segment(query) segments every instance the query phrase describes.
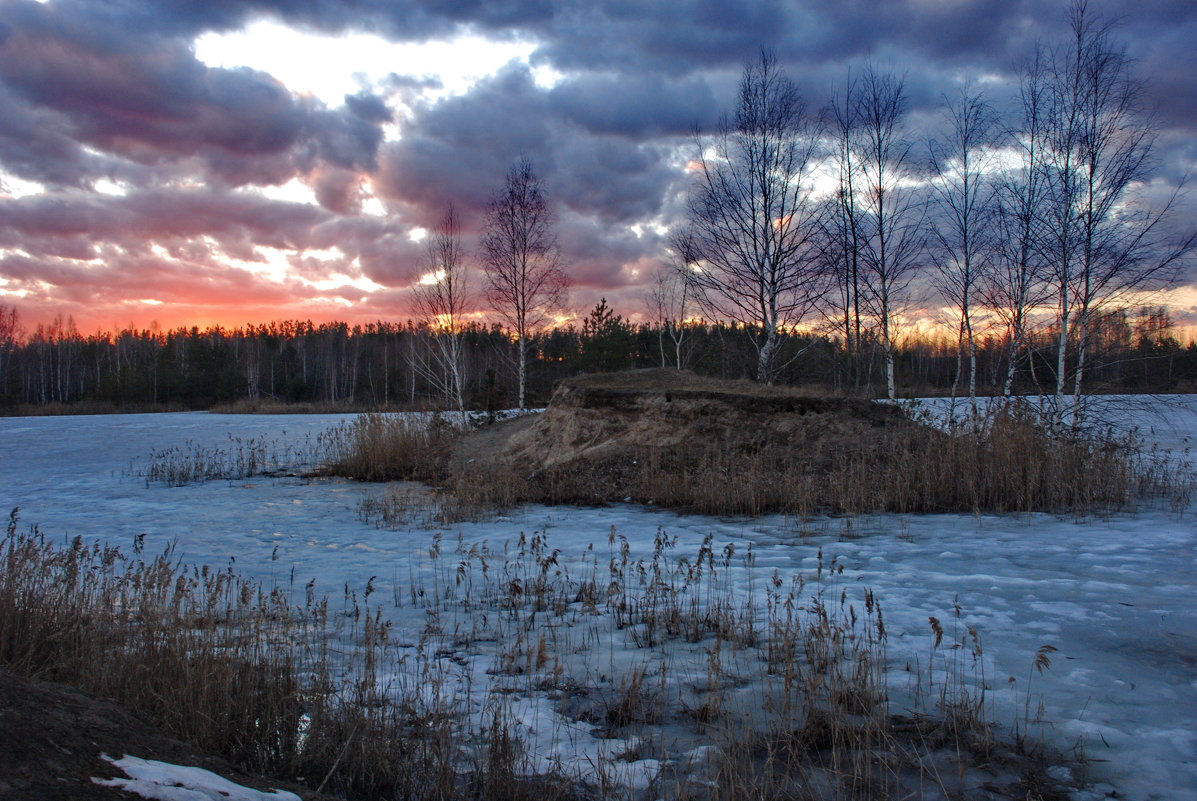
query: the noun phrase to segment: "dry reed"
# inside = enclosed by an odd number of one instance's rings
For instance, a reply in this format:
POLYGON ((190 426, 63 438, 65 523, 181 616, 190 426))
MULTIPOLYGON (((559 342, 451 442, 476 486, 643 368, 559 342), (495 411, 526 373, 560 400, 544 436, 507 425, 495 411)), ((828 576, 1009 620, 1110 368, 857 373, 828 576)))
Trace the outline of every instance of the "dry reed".
POLYGON ((439 415, 417 416, 368 413, 325 432, 321 438, 327 472, 332 474, 369 481, 417 480, 428 482, 445 478, 453 446, 462 430, 439 415))
POLYGON ((947 661, 916 679, 930 707, 911 718, 890 713, 886 624, 878 598, 838 583, 844 568, 821 557, 814 575, 767 576, 755 593, 754 554, 704 540, 696 553, 679 553, 676 540, 659 530, 650 555, 634 558, 628 542, 612 529, 606 545, 567 565, 542 533, 526 537, 502 551, 434 538, 428 573, 387 597, 370 581, 363 590, 347 589, 340 611, 306 587, 257 585, 230 571, 181 565, 169 550, 151 558, 137 542, 131 553, 78 539, 56 546, 35 530, 20 534, 14 511, 0 550, 0 666, 85 687, 153 717, 171 733, 260 773, 296 780, 351 798, 539 799, 632 797, 618 771, 656 752, 651 727, 689 721, 697 747, 682 759, 662 746, 652 791, 669 798, 893 799, 966 795, 984 780, 1016 789, 1042 779, 1042 768, 996 740, 985 714, 985 676, 976 674, 980 639, 960 621, 961 656, 946 642, 958 633, 934 626, 930 662, 947 661), (506 699, 530 692, 550 692, 562 716, 599 725, 603 735, 630 744, 627 754, 595 764, 582 776, 536 760, 506 699), (494 648, 490 710, 477 726, 446 677, 445 656, 494 648), (426 616, 418 644, 396 645, 385 608, 394 604, 426 616), (607 638, 619 638, 639 654, 628 670, 592 670, 607 638), (732 577, 747 570, 748 588, 732 577), (685 665, 706 666, 697 677, 685 665))

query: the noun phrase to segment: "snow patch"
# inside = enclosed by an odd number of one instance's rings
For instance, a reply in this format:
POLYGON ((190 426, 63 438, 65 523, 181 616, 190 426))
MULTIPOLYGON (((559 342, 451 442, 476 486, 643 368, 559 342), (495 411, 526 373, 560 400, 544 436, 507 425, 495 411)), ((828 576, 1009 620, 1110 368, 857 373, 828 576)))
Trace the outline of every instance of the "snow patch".
POLYGON ((105 754, 101 757, 128 775, 129 779, 91 779, 95 784, 112 787, 158 801, 303 801, 297 794, 283 791, 262 792, 237 784, 207 770, 129 756, 117 760, 105 754))

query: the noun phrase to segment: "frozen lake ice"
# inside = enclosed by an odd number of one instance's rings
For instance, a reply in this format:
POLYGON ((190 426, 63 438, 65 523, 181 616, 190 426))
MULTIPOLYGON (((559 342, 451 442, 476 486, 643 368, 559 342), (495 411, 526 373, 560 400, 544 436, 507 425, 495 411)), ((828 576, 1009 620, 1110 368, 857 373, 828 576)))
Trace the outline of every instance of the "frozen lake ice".
MULTIPOLYGON (((607 564, 612 529, 628 543, 631 559, 650 559, 658 530, 677 540, 673 553, 693 555, 710 536, 714 551, 735 550, 723 576, 724 590, 741 596, 762 592, 768 575, 801 576, 811 591, 822 583, 857 597, 869 587, 885 607, 894 707, 902 708, 906 664, 928 658, 928 617, 951 621, 955 605, 983 639, 995 721, 1011 723, 1020 715, 1035 653, 1043 644, 1056 647, 1051 670, 1034 674, 1032 690, 1045 706, 1045 741, 1066 753, 1080 746, 1088 758, 1087 787, 1077 797, 1197 801, 1197 530, 1190 509, 1149 508, 1105 517, 912 515, 794 521, 780 516, 725 521, 628 506, 585 508, 532 506, 490 521, 380 529, 360 518, 360 503, 380 487, 345 480, 255 477, 174 487, 151 485, 131 474, 150 452, 189 442, 217 446, 256 436, 295 445, 346 418, 326 415, 246 416, 186 413, 154 415, 0 418, 0 509, 20 508, 22 524, 38 526, 49 537, 101 539, 120 546, 143 534, 150 553, 174 543, 183 561, 236 568, 267 583, 303 586, 314 579, 316 590, 333 596, 374 579, 379 598, 394 598, 397 631, 414 640, 427 621, 401 608, 406 593, 472 548, 514 552, 519 535, 541 535, 569 570, 607 564), (844 571, 832 577, 818 567, 835 561, 844 571), (429 552, 439 532, 445 554, 429 552)), ((537 758, 580 766, 608 759, 628 744, 593 738, 589 727, 562 716, 544 695, 527 689, 512 699, 537 758)), ((644 661, 644 652, 605 620, 594 620, 592 633, 570 635, 593 644, 568 670, 614 676, 644 661)), ((1171 400, 1164 414, 1124 411, 1153 441, 1183 450, 1197 433, 1197 400, 1171 400)), ((472 714, 483 708, 494 683, 497 648, 471 647, 445 666, 448 673, 479 697, 468 701, 472 714)), ((701 648, 670 655, 671 681, 695 680, 704 670, 701 648)), ((639 787, 660 767, 657 759, 619 761, 622 780, 639 787)))

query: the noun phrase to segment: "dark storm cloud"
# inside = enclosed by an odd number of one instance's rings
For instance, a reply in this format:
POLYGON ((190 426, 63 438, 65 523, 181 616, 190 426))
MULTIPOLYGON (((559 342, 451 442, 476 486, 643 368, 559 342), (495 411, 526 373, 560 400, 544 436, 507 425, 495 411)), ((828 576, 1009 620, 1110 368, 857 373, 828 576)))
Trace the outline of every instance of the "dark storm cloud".
POLYGON ((207 0, 108 0, 101 5, 92 0, 54 0, 71 14, 82 14, 162 32, 174 36, 190 36, 201 32, 234 30, 255 17, 269 16, 325 31, 366 30, 377 32, 397 41, 419 41, 456 32, 461 25, 488 31, 535 30, 552 18, 562 4, 553 0, 352 0, 207 0))
POLYGON ((784 60, 797 64, 837 63, 874 56, 882 48, 895 47, 929 57, 969 60, 979 54, 987 58, 1007 43, 1019 41, 1018 31, 1027 12, 1017 3, 993 3, 988 0, 955 3, 852 0, 834 3, 679 1, 651 0, 645 3, 573 4, 546 22, 539 32, 545 38, 536 55, 564 70, 683 75, 699 70, 738 69, 762 47, 775 48, 784 60))
MULTIPOLYGON (((954 70, 1009 72, 1040 40, 1055 41, 1066 32, 1065 2, 1042 0, 931 2, 927 0, 846 0, 832 4, 785 0, 724 2, 720 0, 642 0, 619 2, 468 2, 364 0, 348 4, 339 0, 248 0, 241 2, 163 2, 135 0, 97 4, 89 0, 56 1, 65 16, 97 21, 88 28, 141 26, 138 30, 182 39, 202 32, 235 28, 257 16, 266 15, 328 31, 371 30, 404 42, 469 30, 535 38, 540 44, 532 59, 572 74, 567 81, 579 84, 553 104, 591 126, 625 125, 629 131, 647 135, 710 116, 711 104, 697 108, 704 99, 697 75, 738 70, 762 46, 772 47, 798 73, 834 79, 846 63, 869 59, 896 60, 901 71, 948 73, 954 70), (658 113, 650 119, 637 119, 603 107, 614 102, 603 90, 616 85, 617 76, 624 80, 616 96, 656 95, 658 113), (682 82, 659 92, 664 75, 682 82)), ((1182 88, 1183 66, 1192 62, 1197 10, 1186 0, 1113 0, 1092 3, 1094 13, 1125 22, 1121 29, 1131 48, 1171 87, 1182 88)), ((806 86, 812 98, 825 94, 829 85, 806 86)), ((1192 90, 1179 105, 1191 107, 1192 90)))
POLYGON ((793 24, 798 6, 785 0, 754 3, 726 3, 713 0, 666 2, 651 0, 645 3, 571 3, 539 30, 544 40, 536 55, 565 71, 597 70, 633 74, 649 71, 681 76, 695 69, 742 63, 763 45, 770 45, 777 39, 779 31, 793 24))
POLYGON ((617 134, 639 138, 667 135, 688 135, 697 127, 709 130, 717 120, 720 110, 708 83, 698 76, 682 80, 668 80, 661 75, 651 74, 625 76, 609 74, 591 75, 587 74, 564 80, 548 93, 549 110, 591 132, 617 134))
MULTIPOLYGON (((262 0, 188 0, 166 3, 155 0, 122 0, 98 4, 91 0, 56 0, 56 4, 72 15, 179 37, 237 28, 251 18, 265 15, 327 31, 369 30, 397 41, 418 41, 468 30, 534 38, 540 43, 534 59, 567 72, 683 76, 717 69, 738 69, 762 46, 771 47, 795 67, 847 63, 896 52, 905 64, 921 59, 944 69, 965 67, 1006 71, 1029 54, 1036 41, 1057 39, 1067 30, 1063 0, 959 0, 950 3, 933 0, 842 0, 836 3, 784 0, 620 0, 616 2, 493 0, 262 0)), ((1113 20, 1121 20, 1132 50, 1162 66, 1184 61, 1191 55, 1197 9, 1189 0, 1093 0, 1091 11, 1113 20)))
POLYGON ((620 288, 632 278, 623 267, 629 264, 656 257, 664 252, 665 240, 649 230, 638 235, 628 226, 606 225, 593 217, 566 212, 558 218, 558 227, 565 262, 573 285, 578 289, 600 291, 620 288))
POLYGON ((560 137, 554 160, 557 167, 551 176, 554 188, 565 205, 575 212, 594 216, 605 222, 631 224, 658 215, 664 191, 678 178, 677 169, 670 164, 673 148, 649 144, 640 145, 621 138, 580 135, 560 137))
POLYGON ((357 117, 367 122, 378 124, 390 122, 392 118, 391 112, 381 98, 364 92, 353 95, 346 95, 345 104, 348 110, 357 117))
POLYGON ((1197 134, 1197 45, 1197 4, 1185 2, 1173 9, 1176 15, 1154 27, 1128 16, 1124 30, 1130 37, 1130 54, 1138 60, 1138 72, 1145 85, 1145 104, 1160 124, 1197 134))
MULTIPOLYGON (((661 242, 633 234, 630 225, 659 216, 662 202, 678 178, 674 138, 634 137, 630 134, 650 125, 652 107, 661 102, 664 83, 647 81, 620 101, 605 101, 603 108, 586 108, 595 97, 594 83, 565 82, 548 93, 537 87, 527 66, 511 65, 463 95, 415 110, 400 141, 386 148, 376 189, 404 207, 408 218, 425 226, 434 224, 450 201, 456 205, 468 232, 480 228, 488 201, 500 187, 512 162, 528 154, 551 202, 558 208, 558 233, 572 281, 580 286, 617 288, 627 282, 621 266, 659 252, 661 242)), ((685 98, 673 103, 678 112, 655 124, 661 133, 692 130, 695 119, 680 122, 691 112, 702 113, 697 103, 685 98)), ((690 95, 709 95, 699 82, 685 86, 690 95)))
POLYGON ((362 275, 387 287, 406 287, 415 275, 423 272, 426 258, 426 246, 409 239, 406 228, 389 219, 365 216, 353 217, 334 217, 311 230, 311 246, 319 248, 340 248, 350 259, 357 258, 362 275))
POLYGON ((526 66, 509 65, 495 75, 480 82, 469 93, 416 109, 405 127, 402 139, 384 150, 375 190, 384 196, 412 206, 418 224, 429 226, 442 216, 448 203, 454 202, 468 218, 477 217, 505 175, 510 164, 523 153, 532 156, 541 175, 552 168, 552 129, 544 93, 537 89, 526 66))
POLYGON ((87 156, 76 140, 69 135, 69 125, 65 116, 51 109, 34 107, 18 98, 0 83, 0 119, 4 120, 0 128, 0 162, 9 172, 29 179, 58 185, 81 186, 88 177, 97 173, 95 159, 87 156))
POLYGON ((271 201, 254 195, 213 190, 179 191, 156 190, 135 193, 125 197, 76 194, 68 196, 42 195, 16 199, 0 199, 0 242, 13 246, 18 236, 41 237, 87 236, 102 232, 104 241, 128 243, 210 236, 249 240, 268 247, 293 248, 306 246, 307 230, 327 218, 327 214, 309 205, 271 201))
POLYGON ((318 170, 313 176, 312 187, 321 206, 337 214, 348 215, 361 212, 362 194, 361 175, 354 171, 340 169, 318 170))

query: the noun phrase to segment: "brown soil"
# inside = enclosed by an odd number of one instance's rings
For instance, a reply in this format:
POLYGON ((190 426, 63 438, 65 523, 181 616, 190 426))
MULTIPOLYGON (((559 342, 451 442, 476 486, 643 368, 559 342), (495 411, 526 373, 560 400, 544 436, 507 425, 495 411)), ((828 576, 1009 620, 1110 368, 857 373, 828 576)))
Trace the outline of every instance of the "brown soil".
POLYGON ((456 453, 451 472, 477 484, 483 474, 522 484, 523 499, 553 502, 601 502, 628 498, 680 506, 693 506, 692 492, 666 499, 653 475, 695 475, 750 464, 790 477, 826 474, 850 456, 864 455, 866 462, 886 459, 893 451, 891 438, 916 426, 896 407, 862 399, 809 394, 793 388, 763 386, 745 381, 722 381, 668 368, 575 377, 559 383, 545 413, 495 426, 465 437, 456 453))
POLYGON ((560 382, 545 413, 496 425, 465 438, 458 457, 475 460, 490 458, 534 471, 574 462, 627 455, 648 448, 678 452, 716 445, 726 450, 811 446, 825 440, 845 440, 864 433, 875 436, 886 427, 910 425, 898 408, 863 399, 809 395, 791 388, 764 386, 745 381, 724 381, 670 369, 650 369, 619 373, 581 376, 560 382))
POLYGON ((260 790, 289 789, 307 799, 322 798, 287 783, 243 775, 225 761, 199 752, 167 735, 119 705, 60 684, 23 678, 0 668, 0 799, 19 799, 31 801, 108 801, 141 797, 114 788, 99 786, 90 779, 124 777, 123 773, 100 757, 102 753, 117 758, 128 755, 210 770, 237 783, 260 790))
POLYGON ((814 397, 789 388, 768 387, 743 381, 722 381, 668 369, 654 369, 607 375, 584 376, 564 381, 555 390, 547 411, 534 424, 512 434, 503 457, 533 469, 553 467, 578 461, 630 456, 647 448, 679 453, 716 446, 725 451, 806 448, 826 440, 850 440, 862 434, 877 435, 879 429, 907 422, 898 408, 856 398, 814 397))

